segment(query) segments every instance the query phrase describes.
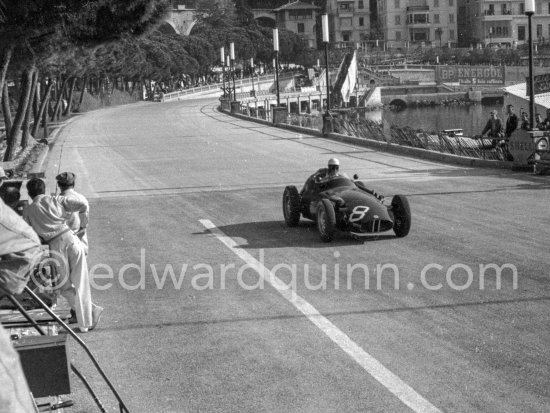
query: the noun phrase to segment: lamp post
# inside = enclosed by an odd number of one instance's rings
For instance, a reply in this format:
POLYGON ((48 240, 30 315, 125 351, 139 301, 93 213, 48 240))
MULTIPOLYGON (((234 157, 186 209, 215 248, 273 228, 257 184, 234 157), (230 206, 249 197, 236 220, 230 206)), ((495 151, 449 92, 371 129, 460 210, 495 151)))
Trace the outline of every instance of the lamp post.
POLYGON ((236 101, 235 79, 235 57, 234 42, 230 42, 230 59, 232 67, 231 67, 233 83, 233 100, 236 101))
POLYGON ((229 69, 228 80, 228 91, 229 99, 232 100, 232 91, 230 78, 231 72, 231 66, 230 57, 228 54, 226 57, 226 65, 229 69))
POLYGON ((329 116, 330 104, 330 78, 329 73, 328 52, 329 34, 328 15, 323 13, 322 18, 322 39, 324 43, 325 49, 326 76, 327 101, 326 111, 326 115, 329 116))
POLYGON ((274 29, 273 30, 273 46, 275 53, 275 64, 276 84, 277 106, 278 107, 280 107, 280 101, 279 80, 279 57, 278 59, 279 51, 279 44, 278 29, 276 28, 274 29))
POLYGON ((251 74, 252 88, 252 96, 255 96, 254 81, 255 70, 254 67, 254 60, 252 56, 250 59, 251 74))
POLYGON ((528 18, 528 35, 529 57, 529 76, 530 112, 529 120, 531 129, 535 129, 535 98, 534 87, 533 64, 533 52, 532 29, 532 17, 535 12, 535 0, 525 0, 525 14, 528 18))
POLYGON ((223 95, 224 99, 226 97, 225 80, 225 54, 224 47, 221 47, 220 49, 220 53, 222 69, 222 73, 223 91, 223 95))

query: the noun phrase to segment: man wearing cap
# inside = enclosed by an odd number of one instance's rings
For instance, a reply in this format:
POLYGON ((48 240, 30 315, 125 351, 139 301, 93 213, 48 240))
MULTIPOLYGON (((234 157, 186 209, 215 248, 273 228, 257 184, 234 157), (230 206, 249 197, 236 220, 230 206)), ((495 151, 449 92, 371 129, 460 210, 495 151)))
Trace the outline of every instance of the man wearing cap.
POLYGON ((60 293, 66 298, 75 314, 78 325, 81 332, 86 332, 95 328, 101 316, 103 309, 92 302, 87 263, 84 245, 68 226, 66 221, 69 213, 78 213, 81 227, 86 227, 88 216, 88 203, 81 200, 76 197, 56 196, 45 195, 45 182, 38 178, 32 178, 27 184, 27 191, 33 202, 24 211, 24 218, 33 228, 40 237, 49 245, 52 258, 58 262, 61 267, 58 272, 63 278, 58 286, 60 293))
POLYGON ((61 192, 60 195, 67 198, 71 202, 86 204, 85 216, 81 219, 81 214, 78 212, 67 212, 66 217, 67 224, 72 231, 77 235, 84 245, 86 256, 88 253, 88 241, 86 229, 88 221, 88 217, 89 205, 87 199, 81 194, 74 190, 76 175, 71 172, 64 172, 56 176, 58 186, 61 192))

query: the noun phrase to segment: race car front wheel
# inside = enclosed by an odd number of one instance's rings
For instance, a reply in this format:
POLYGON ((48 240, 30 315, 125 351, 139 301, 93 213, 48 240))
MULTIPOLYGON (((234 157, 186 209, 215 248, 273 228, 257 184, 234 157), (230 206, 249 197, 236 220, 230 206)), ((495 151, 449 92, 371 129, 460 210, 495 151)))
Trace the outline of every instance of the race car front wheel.
POLYGON ((326 199, 322 199, 319 203, 317 209, 317 225, 321 238, 324 242, 328 242, 332 241, 335 232, 336 224, 336 220, 334 208, 331 202, 326 199))
POLYGON ((402 195, 395 195, 392 200, 391 206, 394 217, 394 227, 393 229, 397 237, 403 237, 407 236, 410 230, 411 226, 411 216, 410 207, 408 201, 406 197, 402 195))
POLYGON ((284 191, 283 198, 283 211, 284 217, 286 224, 290 227, 294 227, 298 225, 300 218, 300 208, 301 200, 299 192, 295 186, 287 186, 284 191))

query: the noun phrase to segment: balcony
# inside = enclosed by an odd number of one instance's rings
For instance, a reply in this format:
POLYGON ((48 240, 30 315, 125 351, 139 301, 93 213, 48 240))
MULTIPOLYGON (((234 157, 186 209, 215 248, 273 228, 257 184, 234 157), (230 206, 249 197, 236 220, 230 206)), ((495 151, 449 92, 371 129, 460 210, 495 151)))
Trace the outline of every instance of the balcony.
POLYGON ((516 14, 512 14, 515 12, 511 10, 501 11, 503 10, 484 10, 480 20, 485 21, 511 21, 519 16, 524 16, 523 14, 519 14, 519 9, 516 14))
POLYGON ((418 11, 429 11, 429 9, 430 9, 428 5, 410 5, 412 6, 407 6, 407 11, 415 12, 418 11))
POLYGON ((337 13, 339 17, 353 17, 354 15, 354 7, 353 5, 349 5, 349 7, 344 7, 346 8, 339 7, 337 13))

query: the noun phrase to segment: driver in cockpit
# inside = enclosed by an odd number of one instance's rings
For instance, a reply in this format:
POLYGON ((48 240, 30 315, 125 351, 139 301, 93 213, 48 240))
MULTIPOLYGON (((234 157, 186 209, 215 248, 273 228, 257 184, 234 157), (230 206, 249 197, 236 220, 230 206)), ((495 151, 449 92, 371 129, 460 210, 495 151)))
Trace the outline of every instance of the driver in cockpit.
POLYGON ((316 174, 315 180, 318 182, 329 180, 335 177, 340 176, 339 169, 340 164, 338 158, 331 158, 328 162, 328 167, 319 169, 316 174))

